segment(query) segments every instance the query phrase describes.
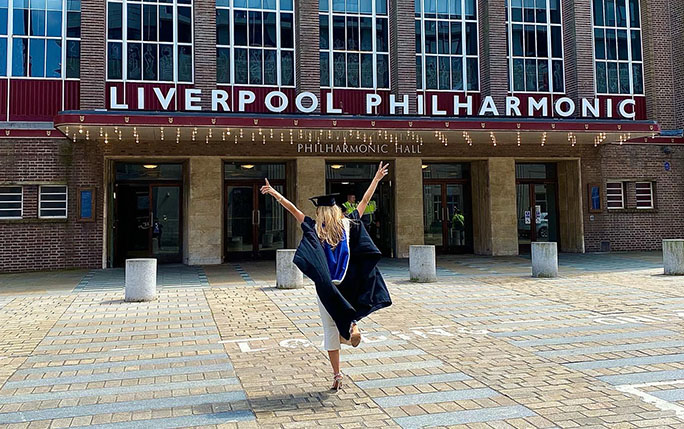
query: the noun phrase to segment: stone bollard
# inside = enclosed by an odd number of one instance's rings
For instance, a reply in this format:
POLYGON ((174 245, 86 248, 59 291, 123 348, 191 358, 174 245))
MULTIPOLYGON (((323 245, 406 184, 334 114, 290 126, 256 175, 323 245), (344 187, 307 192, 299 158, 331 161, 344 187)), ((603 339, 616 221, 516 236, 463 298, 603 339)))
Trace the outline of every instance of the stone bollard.
POLYGON ((532 277, 552 278, 558 276, 558 265, 557 242, 533 242, 531 245, 532 273, 532 277))
POLYGON ((664 275, 684 275, 684 239, 667 239, 662 242, 663 248, 664 275))
POLYGON ((276 287, 280 289, 291 289, 303 287, 303 274, 295 264, 293 261, 296 250, 294 249, 278 249, 276 256, 276 287))
POLYGON ((153 258, 138 258, 134 259, 127 259, 125 262, 125 302, 135 302, 150 301, 156 299, 157 271, 157 260, 153 258))
POLYGON ((409 257, 410 279, 412 282, 425 283, 433 282, 437 281, 436 266, 436 257, 435 246, 431 245, 410 245, 409 250, 409 257))

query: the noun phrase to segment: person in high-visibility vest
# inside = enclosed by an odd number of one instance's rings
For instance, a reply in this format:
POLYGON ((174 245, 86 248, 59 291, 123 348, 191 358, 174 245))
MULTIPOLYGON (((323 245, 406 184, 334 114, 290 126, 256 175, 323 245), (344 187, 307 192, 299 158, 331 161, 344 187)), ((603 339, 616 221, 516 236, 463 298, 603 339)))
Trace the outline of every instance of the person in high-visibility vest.
MULTIPOLYGON (((356 198, 354 194, 349 194, 347 197, 347 201, 343 205, 346 213, 350 213, 357 208, 358 204, 356 201, 356 198)), ((371 200, 366 207, 362 216, 368 215, 368 222, 372 222, 373 215, 377 209, 377 205, 375 201, 371 200)))

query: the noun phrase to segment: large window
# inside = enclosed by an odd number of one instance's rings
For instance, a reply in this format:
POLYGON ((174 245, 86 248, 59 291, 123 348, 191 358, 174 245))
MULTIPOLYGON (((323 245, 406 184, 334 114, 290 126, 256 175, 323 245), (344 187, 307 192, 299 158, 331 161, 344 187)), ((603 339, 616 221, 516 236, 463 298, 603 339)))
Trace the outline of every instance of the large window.
POLYGON ((0 0, 0 76, 48 78, 80 78, 80 0, 14 0, 10 9, 8 0, 0 0))
POLYGON ((596 80, 596 92, 600 94, 643 94, 643 67, 639 0, 593 0, 594 44, 594 49, 596 80))
POLYGON ((107 76, 109 80, 179 82, 193 82, 193 27, 192 0, 109 0, 107 4, 107 76))
POLYGON ((39 218, 67 218, 67 186, 40 185, 39 190, 39 218))
POLYGON ((339 88, 389 88, 389 33, 388 0, 319 0, 320 52, 321 86, 339 88))
POLYGON ((561 4, 561 0, 507 0, 507 20, 509 75, 509 87, 511 91, 553 93, 564 93, 564 76, 561 4))
POLYGON ((0 186, 0 219, 20 219, 23 214, 23 201, 22 186, 0 186))
POLYGON ((217 0, 217 82, 222 83, 277 86, 294 86, 294 27, 293 0, 217 0), (231 69, 231 58, 235 59, 231 69))
POLYGON ((415 0, 416 81, 418 89, 438 90, 479 91, 477 10, 475 0, 415 0))

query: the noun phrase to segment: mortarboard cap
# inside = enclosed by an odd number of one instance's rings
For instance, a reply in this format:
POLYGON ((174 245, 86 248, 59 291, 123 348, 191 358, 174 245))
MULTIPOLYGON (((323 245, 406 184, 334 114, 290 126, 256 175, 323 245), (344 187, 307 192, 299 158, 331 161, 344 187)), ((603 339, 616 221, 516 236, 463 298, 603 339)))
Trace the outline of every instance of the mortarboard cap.
POLYGON ((327 206, 333 206, 336 204, 335 197, 340 196, 339 192, 334 194, 322 195, 309 198, 316 207, 327 206))

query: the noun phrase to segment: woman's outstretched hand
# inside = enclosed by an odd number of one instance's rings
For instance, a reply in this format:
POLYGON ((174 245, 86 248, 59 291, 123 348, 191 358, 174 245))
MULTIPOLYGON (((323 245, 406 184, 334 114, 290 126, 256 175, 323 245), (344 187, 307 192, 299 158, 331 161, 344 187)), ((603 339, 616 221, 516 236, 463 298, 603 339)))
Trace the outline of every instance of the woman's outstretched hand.
POLYGON ((277 192, 270 184, 267 178, 265 180, 265 185, 263 185, 260 189, 261 193, 264 194, 269 194, 275 197, 277 193, 277 192))
POLYGON ((379 165, 378 169, 375 175, 374 179, 376 182, 380 182, 388 173, 389 162, 385 164, 381 161, 379 165))

